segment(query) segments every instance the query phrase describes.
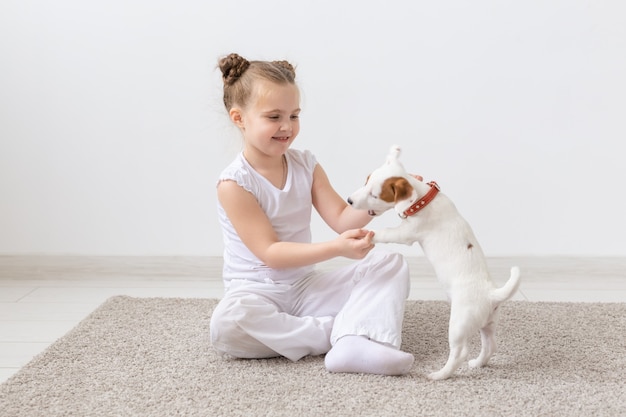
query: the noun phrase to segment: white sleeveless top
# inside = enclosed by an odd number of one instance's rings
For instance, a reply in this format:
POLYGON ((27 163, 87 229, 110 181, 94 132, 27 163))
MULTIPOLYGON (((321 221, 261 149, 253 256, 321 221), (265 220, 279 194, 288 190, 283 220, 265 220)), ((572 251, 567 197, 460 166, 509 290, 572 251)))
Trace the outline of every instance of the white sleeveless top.
MULTIPOLYGON (((235 159, 220 175, 218 183, 225 180, 232 180, 253 195, 269 219, 280 241, 311 243, 310 219, 311 221, 313 172, 318 161, 311 152, 289 149, 285 155, 287 160, 288 172, 284 188, 280 190, 252 168, 241 152, 235 159)), ((223 279, 227 288, 231 280, 240 279, 264 282, 292 281, 307 275, 314 269, 314 265, 295 268, 279 269, 269 268, 250 251, 240 239, 218 200, 218 213, 223 233, 224 251, 223 279)))

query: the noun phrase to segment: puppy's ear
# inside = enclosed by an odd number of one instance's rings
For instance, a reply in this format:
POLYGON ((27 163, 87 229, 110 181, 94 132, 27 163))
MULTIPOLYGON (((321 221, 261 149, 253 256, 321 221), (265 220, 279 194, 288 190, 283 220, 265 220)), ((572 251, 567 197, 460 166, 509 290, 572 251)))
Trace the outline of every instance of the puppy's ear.
POLYGON ((382 186, 381 192, 379 198, 384 201, 397 203, 399 201, 409 198, 413 190, 413 188, 410 184, 405 178, 401 177, 392 177, 385 180, 382 186))
POLYGON ((397 161, 398 161, 400 153, 401 153, 401 148, 397 145, 392 145, 387 156, 386 163, 389 164, 393 163, 397 161))

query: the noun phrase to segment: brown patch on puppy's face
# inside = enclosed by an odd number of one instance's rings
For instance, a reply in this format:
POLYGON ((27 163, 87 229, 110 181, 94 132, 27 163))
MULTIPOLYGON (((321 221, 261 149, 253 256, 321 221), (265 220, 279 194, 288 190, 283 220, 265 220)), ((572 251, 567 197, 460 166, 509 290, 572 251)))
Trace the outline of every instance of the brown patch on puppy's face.
POLYGON ((410 184, 405 178, 401 177, 392 177, 385 180, 382 185, 381 190, 379 197, 381 199, 384 201, 396 203, 399 201, 409 198, 413 190, 413 188, 410 184))

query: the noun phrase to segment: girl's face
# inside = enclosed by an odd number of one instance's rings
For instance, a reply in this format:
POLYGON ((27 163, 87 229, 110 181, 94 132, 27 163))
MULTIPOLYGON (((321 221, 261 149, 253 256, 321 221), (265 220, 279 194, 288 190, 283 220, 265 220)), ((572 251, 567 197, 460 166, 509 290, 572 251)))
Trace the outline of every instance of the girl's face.
POLYGON ((296 137, 299 132, 300 95, 297 87, 292 84, 277 84, 266 81, 258 81, 248 104, 245 108, 233 108, 230 112, 231 118, 240 128, 244 136, 245 146, 268 156, 279 156, 285 153, 296 137))

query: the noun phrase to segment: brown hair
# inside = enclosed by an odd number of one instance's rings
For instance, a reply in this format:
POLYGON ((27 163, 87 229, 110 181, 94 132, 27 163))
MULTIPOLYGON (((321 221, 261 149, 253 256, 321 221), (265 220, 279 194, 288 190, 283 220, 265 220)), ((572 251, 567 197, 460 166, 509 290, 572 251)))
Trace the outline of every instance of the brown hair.
POLYGON ((234 52, 218 60, 218 65, 222 73, 222 77, 224 84, 224 92, 223 99, 227 112, 235 105, 245 106, 253 90, 255 80, 261 79, 280 84, 295 84, 295 69, 288 61, 249 61, 234 52))

